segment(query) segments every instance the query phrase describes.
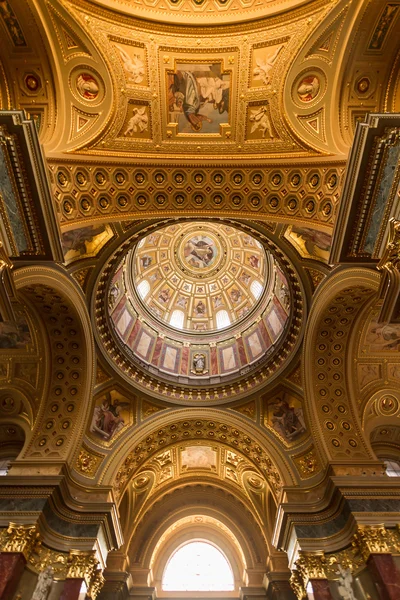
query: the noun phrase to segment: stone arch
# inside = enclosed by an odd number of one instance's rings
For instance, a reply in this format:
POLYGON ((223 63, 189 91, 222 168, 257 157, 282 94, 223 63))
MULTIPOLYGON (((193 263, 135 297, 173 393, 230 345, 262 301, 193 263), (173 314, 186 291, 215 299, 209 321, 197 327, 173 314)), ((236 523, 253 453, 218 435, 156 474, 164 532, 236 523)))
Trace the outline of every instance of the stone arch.
POLYGON ((159 498, 145 514, 127 546, 127 551, 131 566, 149 571, 153 567, 152 562, 157 545, 164 534, 178 521, 192 516, 201 515, 212 518, 222 523, 233 535, 236 539, 243 555, 243 561, 249 573, 258 573, 260 585, 268 554, 268 548, 266 540, 257 522, 240 498, 227 490, 203 482, 190 485, 181 486, 169 490, 159 498))
POLYGON ((14 279, 20 297, 27 300, 27 306, 32 305, 41 316, 46 335, 49 360, 46 365, 45 384, 32 437, 20 459, 40 460, 52 458, 72 461, 79 445, 87 421, 94 374, 94 346, 89 317, 83 296, 77 285, 61 268, 41 267, 34 266, 21 268, 15 272, 14 279))
POLYGON ((244 576, 247 571, 247 563, 239 542, 229 529, 220 521, 214 518, 200 515, 192 517, 191 520, 183 518, 177 521, 169 528, 174 530, 168 536, 168 529, 161 537, 154 550, 150 565, 152 579, 151 583, 157 590, 162 590, 162 581, 168 561, 176 550, 193 540, 203 540, 209 542, 223 552, 232 569, 234 581, 234 591, 238 593, 238 588, 247 582, 244 576))
POLYGON ((180 441, 197 440, 207 440, 207 444, 213 441, 222 443, 234 451, 239 449, 266 479, 273 493, 276 498, 284 485, 292 485, 297 477, 294 470, 275 440, 272 440, 272 435, 265 432, 257 431, 258 444, 254 438, 254 430, 244 418, 216 409, 198 408, 196 410, 180 409, 158 421, 157 429, 152 421, 141 428, 140 433, 133 431, 129 436, 124 438, 124 443, 114 450, 98 480, 105 485, 113 485, 117 496, 121 499, 128 483, 141 469, 142 465, 149 457, 157 454, 180 441))
POLYGON ((327 461, 343 460, 366 461, 373 459, 371 448, 362 431, 358 408, 355 402, 351 381, 353 377, 353 349, 357 336, 356 324, 365 307, 375 295, 379 285, 379 274, 363 268, 353 268, 345 270, 338 268, 321 284, 316 293, 306 329, 303 352, 307 359, 303 361, 303 373, 305 385, 305 405, 312 428, 315 443, 327 461))

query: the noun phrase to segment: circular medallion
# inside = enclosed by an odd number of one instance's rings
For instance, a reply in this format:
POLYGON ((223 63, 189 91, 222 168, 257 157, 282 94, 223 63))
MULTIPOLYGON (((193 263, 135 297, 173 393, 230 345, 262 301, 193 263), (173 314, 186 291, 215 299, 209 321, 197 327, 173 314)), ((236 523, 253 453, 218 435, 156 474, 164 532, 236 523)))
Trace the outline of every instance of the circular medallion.
POLYGON ((220 267, 223 260, 223 253, 221 243, 216 235, 209 232, 195 229, 195 230, 183 236, 177 245, 176 252, 176 256, 178 264, 183 272, 189 273, 196 277, 210 276, 211 272, 220 267))

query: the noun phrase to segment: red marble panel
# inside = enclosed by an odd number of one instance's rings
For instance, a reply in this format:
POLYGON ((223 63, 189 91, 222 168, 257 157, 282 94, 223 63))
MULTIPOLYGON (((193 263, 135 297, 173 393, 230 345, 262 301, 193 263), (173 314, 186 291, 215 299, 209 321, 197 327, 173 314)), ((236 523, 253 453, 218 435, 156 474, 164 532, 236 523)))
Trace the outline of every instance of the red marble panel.
POLYGON ((330 590, 328 580, 324 579, 315 579, 310 581, 312 587, 313 595, 314 600, 334 600, 330 590))
POLYGON ((24 570, 26 561, 22 553, 2 552, 4 553, 0 553, 0 600, 10 600, 14 595, 17 590, 22 574, 24 570))
POLYGON ((128 347, 133 348, 134 343, 140 330, 142 326, 141 322, 137 319, 134 325, 126 342, 128 346, 128 347))
POLYGON ((211 374, 213 375, 217 375, 218 373, 218 367, 217 348, 215 347, 211 347, 211 374))
POLYGON ((75 579, 66 579, 60 596, 60 600, 78 600, 83 581, 83 579, 73 578, 75 579))
POLYGON ((241 337, 237 339, 237 345, 239 357, 242 366, 246 365, 248 362, 246 355, 243 339, 241 337))
POLYGON ((280 302, 276 296, 274 296, 273 299, 273 303, 276 308, 276 311, 280 319, 283 324, 286 322, 287 316, 287 315, 285 311, 281 305, 280 302))
POLYGON ((272 342, 269 334, 265 325, 264 321, 260 321, 259 326, 259 331, 265 344, 266 348, 266 350, 268 350, 272 344, 272 342))
POLYGON ((157 339, 151 363, 156 366, 158 365, 159 359, 160 356, 163 343, 163 339, 161 338, 157 338, 157 339))
POLYGON ((368 569, 377 585, 380 594, 381 600, 400 600, 400 574, 397 569, 391 554, 371 554, 367 562, 368 569))
POLYGON ((125 308, 126 302, 126 297, 124 294, 120 300, 117 306, 113 312, 112 315, 112 319, 114 323, 118 322, 119 318, 122 313, 123 309, 125 308))
POLYGON ((185 375, 189 374, 188 373, 189 353, 190 351, 189 347, 183 347, 182 352, 182 357, 180 369, 180 373, 185 375))

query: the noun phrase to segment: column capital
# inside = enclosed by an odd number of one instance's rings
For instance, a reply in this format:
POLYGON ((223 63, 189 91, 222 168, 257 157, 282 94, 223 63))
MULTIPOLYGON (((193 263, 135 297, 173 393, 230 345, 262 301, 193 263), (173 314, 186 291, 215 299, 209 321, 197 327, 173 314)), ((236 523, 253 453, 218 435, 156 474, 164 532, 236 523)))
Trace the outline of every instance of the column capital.
POLYGON ((27 561, 33 552, 37 550, 41 544, 39 531, 36 524, 23 525, 11 522, 10 521, 8 528, 4 532, 1 542, 1 551, 6 552, 22 553, 27 561))
POLYGON ((67 579, 84 579, 88 589, 87 595, 94 600, 100 591, 104 583, 104 578, 101 571, 98 567, 99 563, 95 555, 95 551, 90 551, 88 552, 76 550, 72 550, 69 552, 67 579))
POLYGON ((358 547, 365 562, 366 562, 371 554, 376 554, 389 553, 391 552, 390 548, 391 544, 390 534, 383 524, 378 524, 376 525, 359 525, 354 536, 354 545, 358 547))
POLYGON ((299 551, 299 557, 295 564, 297 569, 303 580, 304 587, 306 588, 309 580, 312 579, 327 579, 326 566, 327 566, 325 554, 323 551, 299 551))
POLYGON ((299 570, 295 569, 292 573, 290 580, 290 584, 292 589, 299 600, 301 600, 306 597, 306 590, 303 582, 303 578, 299 570))

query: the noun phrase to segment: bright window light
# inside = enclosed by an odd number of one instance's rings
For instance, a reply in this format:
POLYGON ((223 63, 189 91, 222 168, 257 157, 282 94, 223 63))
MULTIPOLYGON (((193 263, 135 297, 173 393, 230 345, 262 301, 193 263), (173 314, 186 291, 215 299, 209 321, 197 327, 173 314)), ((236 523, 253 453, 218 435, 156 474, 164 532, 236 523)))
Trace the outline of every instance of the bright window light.
POLYGON ((6 458, 4 459, 0 459, 0 476, 4 476, 7 475, 11 460, 12 459, 6 458))
POLYGON ((142 299, 145 299, 150 290, 150 285, 148 281, 147 280, 143 280, 138 284, 137 289, 139 294, 142 299))
POLYGON ((178 310, 174 310, 172 313, 170 320, 170 324, 174 327, 181 329, 183 328, 184 320, 184 314, 182 311, 178 310))
POLYGON ((260 282, 256 280, 254 280, 251 284, 250 286, 250 290, 252 294, 256 300, 260 298, 261 294, 262 294, 263 288, 260 282))
POLYGON ((397 461, 389 460, 384 460, 384 464, 386 465, 386 474, 390 477, 400 477, 400 465, 397 461))
POLYGON ((219 549, 208 543, 197 541, 191 542, 178 549, 172 556, 167 564, 163 577, 162 584, 163 591, 230 591, 234 590, 234 582, 232 570, 227 560, 219 549))
POLYGON ((226 310, 222 310, 216 313, 216 319, 217 329, 221 329, 230 325, 230 319, 228 314, 226 310))

